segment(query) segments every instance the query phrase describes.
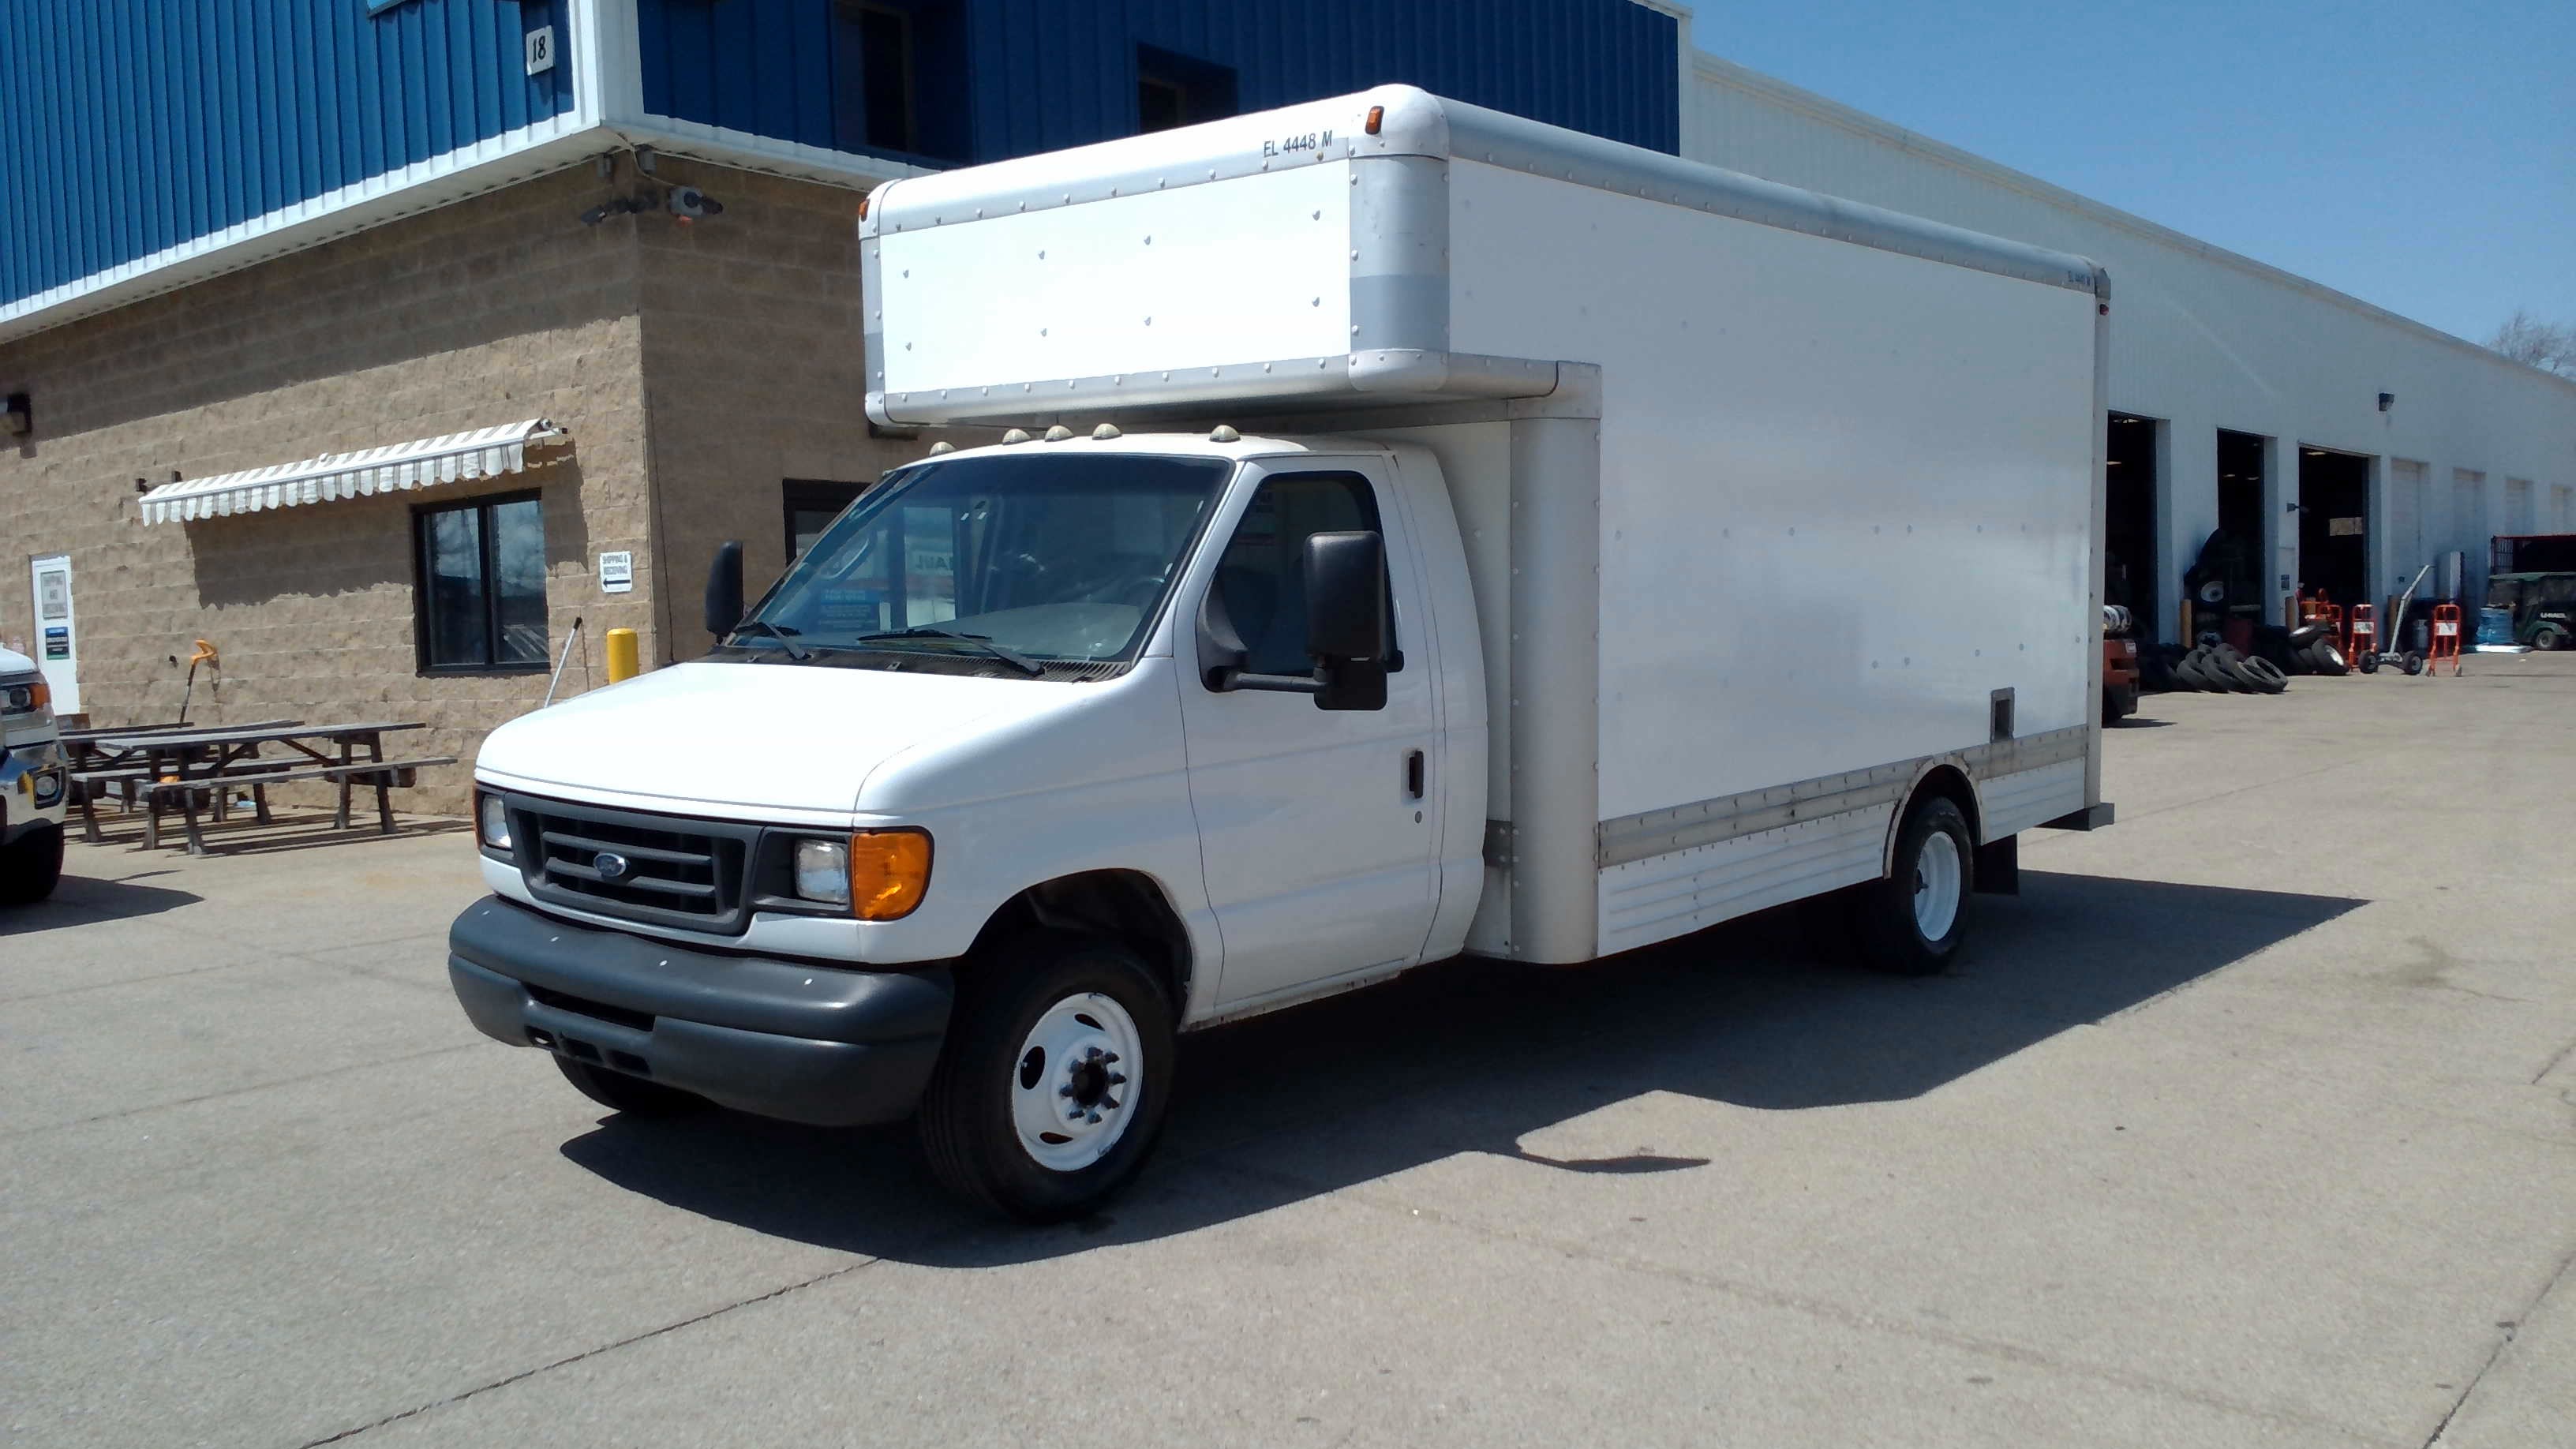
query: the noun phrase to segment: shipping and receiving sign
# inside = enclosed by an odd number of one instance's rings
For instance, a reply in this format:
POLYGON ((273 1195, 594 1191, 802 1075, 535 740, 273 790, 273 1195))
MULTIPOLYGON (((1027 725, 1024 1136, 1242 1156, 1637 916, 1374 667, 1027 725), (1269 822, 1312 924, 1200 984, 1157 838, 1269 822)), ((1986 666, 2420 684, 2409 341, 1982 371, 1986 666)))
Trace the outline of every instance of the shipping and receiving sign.
POLYGON ((631 591, 633 576, 631 551, 602 552, 598 557, 598 571, 601 590, 605 593, 622 593, 631 591))

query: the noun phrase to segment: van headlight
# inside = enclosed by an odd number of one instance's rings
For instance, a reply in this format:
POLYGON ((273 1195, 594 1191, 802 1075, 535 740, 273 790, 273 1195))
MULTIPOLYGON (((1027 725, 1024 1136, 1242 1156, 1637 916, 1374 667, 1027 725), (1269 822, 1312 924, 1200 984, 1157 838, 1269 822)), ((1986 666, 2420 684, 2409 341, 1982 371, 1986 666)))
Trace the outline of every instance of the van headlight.
POLYGON ((849 854, 847 843, 839 840, 802 839, 794 843, 793 884, 797 897, 826 904, 845 905, 850 901, 849 854))
POLYGON ((844 839, 799 839, 793 853, 793 889, 799 898, 848 908, 852 915, 866 921, 891 921, 910 914, 920 903, 926 891, 932 856, 930 835, 917 829, 859 830, 844 839))
POLYGON ((501 851, 511 851, 512 842, 504 797, 488 793, 479 793, 477 810, 480 836, 484 846, 501 851))

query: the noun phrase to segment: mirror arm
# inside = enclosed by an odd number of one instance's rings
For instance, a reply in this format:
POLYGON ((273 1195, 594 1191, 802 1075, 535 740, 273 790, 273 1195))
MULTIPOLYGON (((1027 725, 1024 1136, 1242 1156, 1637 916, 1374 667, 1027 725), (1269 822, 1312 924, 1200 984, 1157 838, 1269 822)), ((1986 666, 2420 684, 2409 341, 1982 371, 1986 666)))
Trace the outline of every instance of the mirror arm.
POLYGON ((1246 690, 1314 694, 1321 694, 1328 686, 1321 674, 1315 676, 1281 675, 1253 673, 1229 668, 1215 671, 1214 687, 1220 691, 1246 690))

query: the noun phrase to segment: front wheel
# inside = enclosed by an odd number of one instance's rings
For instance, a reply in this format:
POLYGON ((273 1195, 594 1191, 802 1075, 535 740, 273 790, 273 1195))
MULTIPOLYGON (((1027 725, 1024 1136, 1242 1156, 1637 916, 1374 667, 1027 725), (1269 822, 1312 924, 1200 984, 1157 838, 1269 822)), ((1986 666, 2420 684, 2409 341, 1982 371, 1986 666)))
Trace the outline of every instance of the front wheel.
POLYGON ((1963 813, 1952 800, 1936 796, 1921 799, 1909 813, 1898 837, 1891 876, 1858 889, 1854 925, 1867 964, 1894 974, 1914 976, 1937 974, 1949 963, 1962 941, 1974 879, 1974 842, 1963 813))
POLYGON ((31 904, 48 898, 58 886, 65 855, 65 835, 61 828, 48 825, 32 829, 13 844, 0 849, 0 904, 31 904))
POLYGON ((980 1206, 1031 1222, 1059 1221, 1089 1212, 1138 1172, 1158 1136, 1168 1106, 1174 1049, 1173 1007, 1155 976, 1135 954, 1114 941, 1048 932, 1021 937, 964 968, 949 1036, 920 1110, 920 1128, 930 1166, 948 1188, 980 1206))

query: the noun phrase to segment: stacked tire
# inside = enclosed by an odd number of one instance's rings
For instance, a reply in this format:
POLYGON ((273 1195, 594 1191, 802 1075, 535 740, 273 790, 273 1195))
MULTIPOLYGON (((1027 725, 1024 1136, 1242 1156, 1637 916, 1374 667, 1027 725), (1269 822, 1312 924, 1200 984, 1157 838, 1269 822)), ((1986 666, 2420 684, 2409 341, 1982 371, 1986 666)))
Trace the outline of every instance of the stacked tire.
POLYGON ((2306 672, 2338 676, 2348 673, 2351 667, 2331 627, 2323 624, 2312 624, 2288 631, 2288 646, 2295 663, 2306 672))
POLYGON ((2218 693, 2279 694, 2288 689, 2288 674, 2266 659, 2247 657, 2226 644, 2194 647, 2171 661, 2166 672, 2176 688, 2218 693))

